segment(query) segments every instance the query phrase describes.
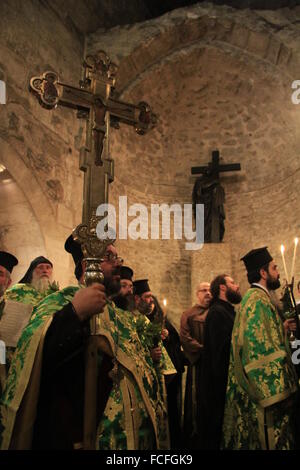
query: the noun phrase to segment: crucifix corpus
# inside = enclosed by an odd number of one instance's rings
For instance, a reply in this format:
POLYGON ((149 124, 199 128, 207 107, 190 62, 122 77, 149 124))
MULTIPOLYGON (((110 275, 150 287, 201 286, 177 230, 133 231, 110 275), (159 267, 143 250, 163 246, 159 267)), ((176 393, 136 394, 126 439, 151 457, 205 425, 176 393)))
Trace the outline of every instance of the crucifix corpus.
POLYGON ((196 175, 200 173, 202 176, 197 177, 194 186, 192 195, 194 212, 195 217, 196 204, 204 204, 204 243, 220 243, 223 239, 225 228, 224 224, 225 216, 224 206, 225 198, 225 192, 220 183, 219 172, 240 171, 242 166, 238 163, 226 164, 220 164, 220 155, 218 150, 212 151, 212 160, 207 166, 193 167, 191 169, 191 174, 196 175))
MULTIPOLYGON (((62 83, 55 72, 49 71, 40 76, 31 78, 30 83, 30 89, 37 97, 42 106, 50 110, 55 108, 59 105, 69 107, 77 110, 77 117, 86 119, 86 138, 85 145, 80 151, 80 168, 84 173, 84 186, 82 223, 73 230, 73 238, 80 243, 86 264, 85 280, 86 286, 95 282, 103 282, 104 279, 100 264, 108 245, 115 242, 114 238, 102 240, 97 237, 96 230, 100 217, 96 216, 97 207, 101 204, 108 202, 108 187, 114 176, 114 168, 109 146, 110 126, 119 128, 119 122, 133 126, 138 134, 142 135, 155 126, 156 117, 147 103, 141 102, 137 105, 126 103, 114 98, 114 91, 117 69, 105 52, 100 51, 95 55, 86 57, 83 64, 82 78, 77 87, 62 83)), ((98 317, 96 314, 91 321, 91 335, 87 349, 86 366, 83 445, 83 449, 96 449, 96 442, 97 376, 97 321, 98 317)), ((117 384, 118 380, 117 364, 115 362, 111 377, 117 384)))

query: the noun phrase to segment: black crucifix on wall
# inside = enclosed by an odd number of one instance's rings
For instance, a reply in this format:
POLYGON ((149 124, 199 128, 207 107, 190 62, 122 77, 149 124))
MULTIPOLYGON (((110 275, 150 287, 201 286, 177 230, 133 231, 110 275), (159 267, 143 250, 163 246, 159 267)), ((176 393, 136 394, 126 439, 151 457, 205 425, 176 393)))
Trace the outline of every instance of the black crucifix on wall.
POLYGON ((225 216, 224 206, 225 198, 225 192, 220 183, 219 174, 221 172, 236 171, 241 171, 241 166, 239 163, 227 164, 220 164, 220 159, 219 150, 212 151, 212 160, 207 166, 193 167, 191 169, 191 175, 199 174, 203 175, 196 179, 192 195, 194 211, 195 216, 196 204, 204 204, 204 243, 220 243, 223 239, 225 228, 224 224, 225 216))

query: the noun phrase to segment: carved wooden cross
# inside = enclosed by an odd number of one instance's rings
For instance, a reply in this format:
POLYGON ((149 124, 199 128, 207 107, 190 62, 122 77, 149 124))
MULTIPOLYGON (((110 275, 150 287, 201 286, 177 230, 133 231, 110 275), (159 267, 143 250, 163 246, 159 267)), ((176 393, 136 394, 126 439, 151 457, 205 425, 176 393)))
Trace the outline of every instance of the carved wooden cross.
POLYGON ((239 163, 227 164, 220 164, 219 161, 220 156, 218 150, 212 151, 212 160, 207 166, 193 167, 191 169, 191 175, 199 174, 204 174, 214 179, 219 179, 219 172, 237 171, 241 171, 241 166, 239 163))

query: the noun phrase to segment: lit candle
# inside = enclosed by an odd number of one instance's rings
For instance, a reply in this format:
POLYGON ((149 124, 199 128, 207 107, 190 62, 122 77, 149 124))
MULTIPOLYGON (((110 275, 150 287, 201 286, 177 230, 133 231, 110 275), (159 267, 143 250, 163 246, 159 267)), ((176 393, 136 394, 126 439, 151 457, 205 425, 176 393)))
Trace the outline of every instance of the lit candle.
POLYGON ((298 243, 298 239, 297 236, 294 240, 294 250, 292 263, 291 276, 291 283, 293 278, 294 274, 295 262, 296 256, 296 252, 298 243))
POLYGON ((286 276, 286 280, 288 283, 288 277, 286 265, 284 256, 284 252, 285 248, 284 245, 281 245, 281 251, 283 263, 285 275, 286 276))
POLYGON ((167 305, 167 299, 163 299, 163 304, 165 308, 167 305))

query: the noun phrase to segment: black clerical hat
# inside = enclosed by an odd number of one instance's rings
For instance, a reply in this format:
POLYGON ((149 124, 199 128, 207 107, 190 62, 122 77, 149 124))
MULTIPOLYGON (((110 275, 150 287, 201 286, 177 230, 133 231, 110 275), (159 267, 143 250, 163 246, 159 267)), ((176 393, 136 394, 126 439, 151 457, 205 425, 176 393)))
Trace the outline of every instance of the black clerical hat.
POLYGON ((64 246, 65 250, 72 255, 75 265, 77 265, 82 260, 84 256, 81 247, 80 243, 74 240, 72 233, 67 239, 64 246))
POLYGON ((11 274, 13 269, 18 263, 18 259, 16 257, 9 253, 4 251, 0 251, 0 265, 7 269, 11 274))
POLYGON ((261 247, 263 248, 254 249, 249 252, 243 257, 241 259, 244 263, 248 273, 251 272, 258 270, 268 263, 273 260, 272 256, 270 254, 267 249, 267 247, 261 247))
POLYGON ((132 280, 133 274, 133 270, 129 267, 125 266, 121 266, 120 271, 120 278, 123 279, 132 280))
POLYGON ((80 243, 74 240, 72 233, 67 239, 64 246, 65 250, 72 255, 74 261, 75 267, 75 275, 78 280, 81 278, 82 273, 82 269, 81 262, 84 257, 81 247, 80 243))
POLYGON ((148 279, 141 279, 143 280, 138 280, 133 282, 134 292, 134 294, 139 295, 141 295, 146 292, 150 292, 151 291, 148 283, 148 279))
POLYGON ((32 261, 27 271, 23 277, 19 282, 22 283, 30 283, 32 279, 32 274, 35 268, 40 264, 50 264, 53 268, 53 265, 51 261, 46 258, 42 256, 39 256, 32 261))

